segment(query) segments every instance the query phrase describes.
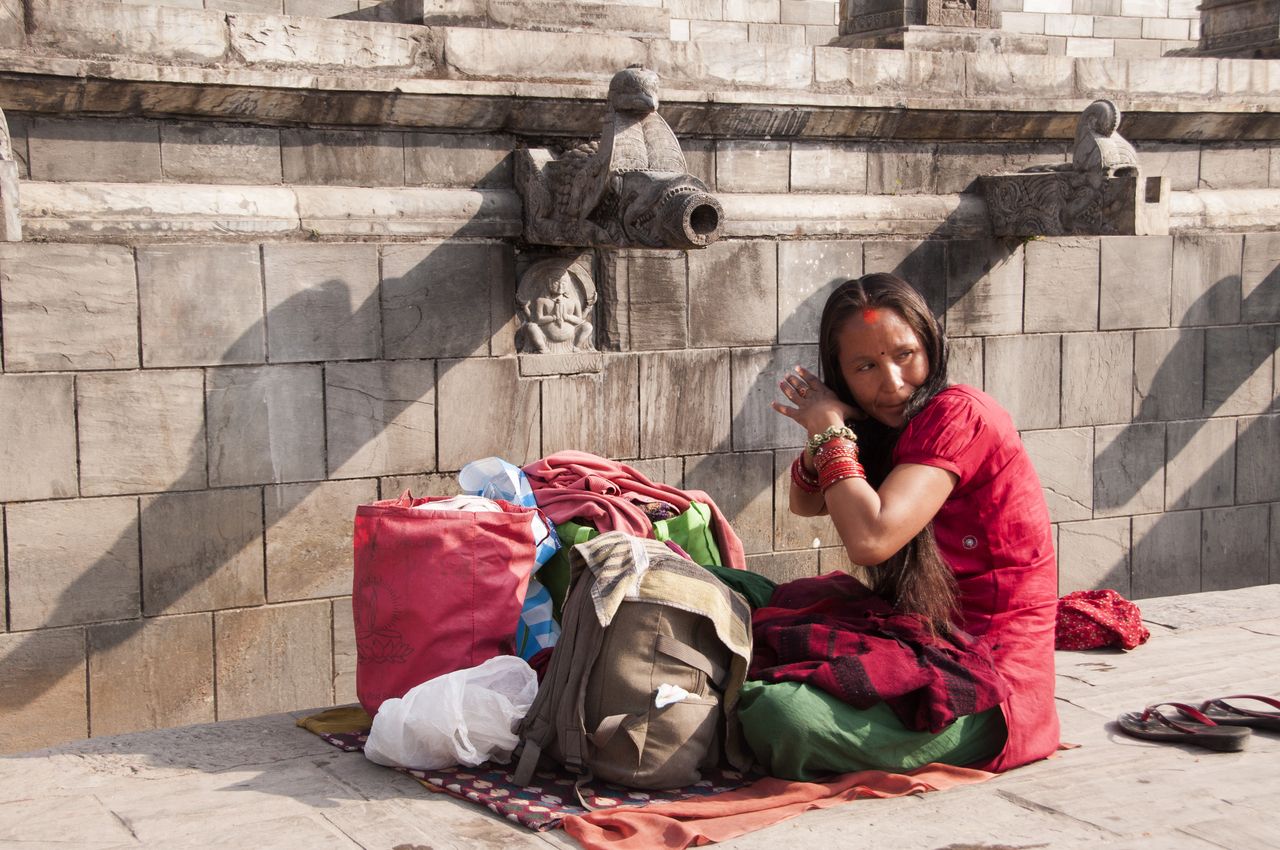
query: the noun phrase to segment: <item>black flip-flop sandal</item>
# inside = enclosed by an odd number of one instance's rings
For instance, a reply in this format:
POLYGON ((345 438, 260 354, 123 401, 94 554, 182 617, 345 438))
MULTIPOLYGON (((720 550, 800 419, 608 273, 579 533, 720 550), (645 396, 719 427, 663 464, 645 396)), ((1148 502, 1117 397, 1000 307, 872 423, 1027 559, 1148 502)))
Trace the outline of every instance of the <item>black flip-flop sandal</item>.
POLYGON ((1280 701, 1269 697, 1256 695, 1232 695, 1206 701, 1200 707, 1200 712, 1218 725, 1246 727, 1271 731, 1280 731, 1280 701), (1276 711, 1260 711, 1241 708, 1228 703, 1229 700, 1251 700, 1271 706, 1276 711))
POLYGON ((1130 736, 1159 742, 1191 744, 1218 751, 1235 752, 1243 749, 1251 734, 1251 730, 1245 727, 1220 725, 1193 706, 1174 702, 1167 702, 1147 706, 1142 712, 1130 712, 1120 715, 1117 719, 1120 729, 1130 736), (1171 719, 1158 710, 1162 706, 1169 706, 1176 709, 1188 719, 1180 721, 1171 719))

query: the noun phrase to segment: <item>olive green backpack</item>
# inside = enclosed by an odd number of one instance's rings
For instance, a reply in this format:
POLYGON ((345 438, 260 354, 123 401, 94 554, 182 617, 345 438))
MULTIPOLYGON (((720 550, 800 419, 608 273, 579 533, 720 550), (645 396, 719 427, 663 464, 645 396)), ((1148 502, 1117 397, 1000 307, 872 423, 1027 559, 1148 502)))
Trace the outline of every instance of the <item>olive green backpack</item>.
POLYGON ((521 750, 514 782, 529 785, 540 759, 547 757, 581 776, 638 788, 675 788, 697 783, 703 770, 719 766, 722 757, 741 770, 751 763, 737 723, 736 704, 751 654, 750 609, 745 600, 705 569, 675 554, 663 542, 610 531, 573 547, 569 555, 574 580, 563 609, 562 632, 535 701, 520 726, 521 750))

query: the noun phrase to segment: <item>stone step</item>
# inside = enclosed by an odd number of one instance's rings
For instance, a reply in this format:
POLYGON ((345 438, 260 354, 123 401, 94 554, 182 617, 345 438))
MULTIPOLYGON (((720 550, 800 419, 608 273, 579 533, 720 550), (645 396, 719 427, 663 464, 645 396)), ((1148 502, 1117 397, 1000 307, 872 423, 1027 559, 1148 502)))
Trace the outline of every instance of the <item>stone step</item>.
POLYGON ((596 34, 414 26, 51 0, 32 0, 23 30, 21 16, 0 22, 0 44, 19 49, 0 53, 0 108, 69 114, 79 110, 118 115, 182 115, 274 124, 418 126, 532 134, 594 135, 599 125, 606 79, 620 67, 640 61, 663 76, 664 114, 679 134, 718 137, 961 139, 1072 138, 1079 111, 1096 95, 1115 96, 1126 110, 1125 135, 1132 139, 1280 139, 1280 69, 1265 61, 1188 59, 1138 60, 871 50, 768 44, 687 43, 596 34))
POLYGON ((436 26, 493 28, 558 32, 588 32, 661 37, 666 38, 670 31, 670 14, 659 1, 650 3, 612 3, 595 0, 576 0, 569 2, 550 0, 387 0, 383 3, 339 16, 344 20, 436 26))
MULTIPOLYGON (((24 181, 18 190, 24 237, 61 241, 126 238, 139 241, 191 238, 238 241, 251 238, 343 240, 347 239, 516 238, 522 233, 521 200, 514 190, 315 186, 248 186, 24 181)), ((975 194, 917 195, 722 193, 717 196, 724 209, 725 238, 878 237, 944 237, 970 239, 991 236, 986 203, 975 194)), ((1171 192, 1170 232, 1275 230, 1280 227, 1280 188, 1171 192)))

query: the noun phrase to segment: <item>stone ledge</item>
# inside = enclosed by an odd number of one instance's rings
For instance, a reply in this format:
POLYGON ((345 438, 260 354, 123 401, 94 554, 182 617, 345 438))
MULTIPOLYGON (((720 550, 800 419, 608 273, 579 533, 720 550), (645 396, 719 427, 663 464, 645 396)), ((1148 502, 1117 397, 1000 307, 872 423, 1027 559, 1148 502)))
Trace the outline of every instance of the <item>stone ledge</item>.
POLYGON ((338 64, 365 72, 432 73, 437 67, 430 38, 430 32, 420 27, 401 25, 362 26, 336 20, 299 18, 279 15, 233 14, 226 16, 230 47, 234 55, 248 65, 322 66, 338 64))
MULTIPOLYGON (((605 82, 618 68, 637 61, 657 71, 668 82, 691 84, 697 89, 727 88, 807 90, 855 94, 887 93, 944 102, 957 92, 971 98, 992 95, 1014 100, 1090 97, 1111 84, 1133 95, 1168 98, 1190 95, 1212 98, 1219 92, 1219 60, 1210 58, 1104 59, 980 51, 984 42, 958 44, 979 51, 885 50, 749 42, 675 41, 654 33, 633 36, 599 32, 548 32, 529 29, 415 25, 274 15, 249 15, 222 11, 73 0, 31 0, 24 42, 15 52, 26 57, 91 59, 90 76, 102 76, 100 63, 127 60, 229 71, 270 67, 296 72, 345 74, 356 68, 363 76, 605 82)), ((506 9, 499 16, 509 24, 520 23, 519 6, 508 0, 473 0, 476 7, 506 9)), ((1280 94, 1275 73, 1262 73, 1247 93, 1271 98, 1280 94)), ((593 4, 601 10, 652 17, 649 8, 593 4)), ((986 40, 1003 43, 1015 37, 1002 33, 986 40)), ((439 12, 448 4, 423 4, 421 8, 439 12)))
POLYGON ((782 237, 875 236, 981 238, 991 235, 985 203, 977 195, 810 195, 790 193, 786 194, 718 194, 725 212, 724 235, 731 237, 782 237))
POLYGON ((833 43, 839 47, 978 53, 1014 53, 1028 55, 1054 55, 1053 38, 1049 36, 1019 33, 1007 30, 913 25, 909 25, 890 30, 879 30, 867 33, 843 35, 833 43))
MULTIPOLYGON (((149 241, 195 236, 233 241, 260 237, 325 239, 518 238, 522 232, 520 199, 513 190, 399 188, 210 186, 185 184, 65 183, 22 182, 20 193, 22 222, 26 238, 66 241, 120 238, 149 241)), ((718 195, 725 212, 724 237, 741 239, 773 238, 880 237, 977 239, 991 236, 986 204, 978 194, 908 195, 723 193, 718 195)), ((1170 231, 1267 231, 1280 229, 1280 188, 1171 192, 1170 231)))
POLYGON ((1273 231, 1280 228, 1280 189, 1237 189, 1233 190, 1201 190, 1170 193, 1170 232, 1200 230, 1248 232, 1259 231, 1273 231))
MULTIPOLYGON (((899 195, 791 194, 719 194, 725 213, 724 236, 735 238, 875 237, 979 239, 992 237, 986 202, 977 194, 923 195, 899 195)), ((1174 234, 1202 231, 1258 232, 1280 230, 1280 188, 1255 189, 1197 190, 1170 193, 1169 232, 1174 234)))
POLYGON ((343 20, 385 22, 434 26, 509 28, 559 32, 572 31, 605 32, 666 37, 670 32, 670 13, 657 2, 651 4, 591 2, 585 3, 564 3, 551 0, 389 0, 340 16, 343 20))
POLYGON ((107 238, 123 236, 159 239, 194 235, 231 238, 268 236, 329 237, 515 237, 521 234, 521 205, 513 191, 417 188, 285 187, 216 186, 184 184, 75 183, 22 182, 20 190, 21 215, 28 237, 55 239, 107 238))
POLYGON ((514 192, 507 190, 488 190, 409 188, 344 188, 327 187, 296 187, 302 229, 328 236, 446 236, 509 237, 519 236, 522 231, 520 200, 514 192))
MULTIPOLYGON (((0 51, 0 109, 67 116, 80 113, 132 117, 222 120, 266 126, 320 125, 395 128, 429 127, 436 131, 501 132, 529 136, 595 136, 604 113, 605 84, 364 77, 295 71, 197 68, 36 57, 0 51)), ((876 93, 846 94, 812 91, 699 91, 664 86, 662 113, 679 136, 728 139, 1061 140, 1073 139, 1079 114, 1098 93, 1107 93, 1124 111, 1124 135, 1132 140, 1262 141, 1280 139, 1280 97, 1248 95, 1254 88, 1280 91, 1280 68, 1245 60, 1214 60, 1231 95, 1161 98, 1127 90, 1120 82, 1087 86, 1073 95, 1003 100, 993 87, 991 95, 923 99, 917 90, 887 88, 876 93)), ((1108 71, 1112 80, 1124 79, 1139 60, 1074 60, 1077 74, 1108 71)))
POLYGON ((576 352, 570 353, 524 354, 518 356, 520 377, 552 377, 579 374, 592 374, 602 372, 604 365, 604 355, 599 352, 576 352))

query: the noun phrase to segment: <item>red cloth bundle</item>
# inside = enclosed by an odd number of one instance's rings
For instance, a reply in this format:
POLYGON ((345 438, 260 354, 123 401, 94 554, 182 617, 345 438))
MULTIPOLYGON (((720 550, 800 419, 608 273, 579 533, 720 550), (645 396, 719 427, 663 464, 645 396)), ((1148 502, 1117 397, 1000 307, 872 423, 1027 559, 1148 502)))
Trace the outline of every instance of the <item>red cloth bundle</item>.
POLYGON ((1150 632, 1143 624, 1139 607, 1112 589, 1074 591, 1059 599, 1057 612, 1055 650, 1084 650, 1116 646, 1128 651, 1149 640, 1150 632))

